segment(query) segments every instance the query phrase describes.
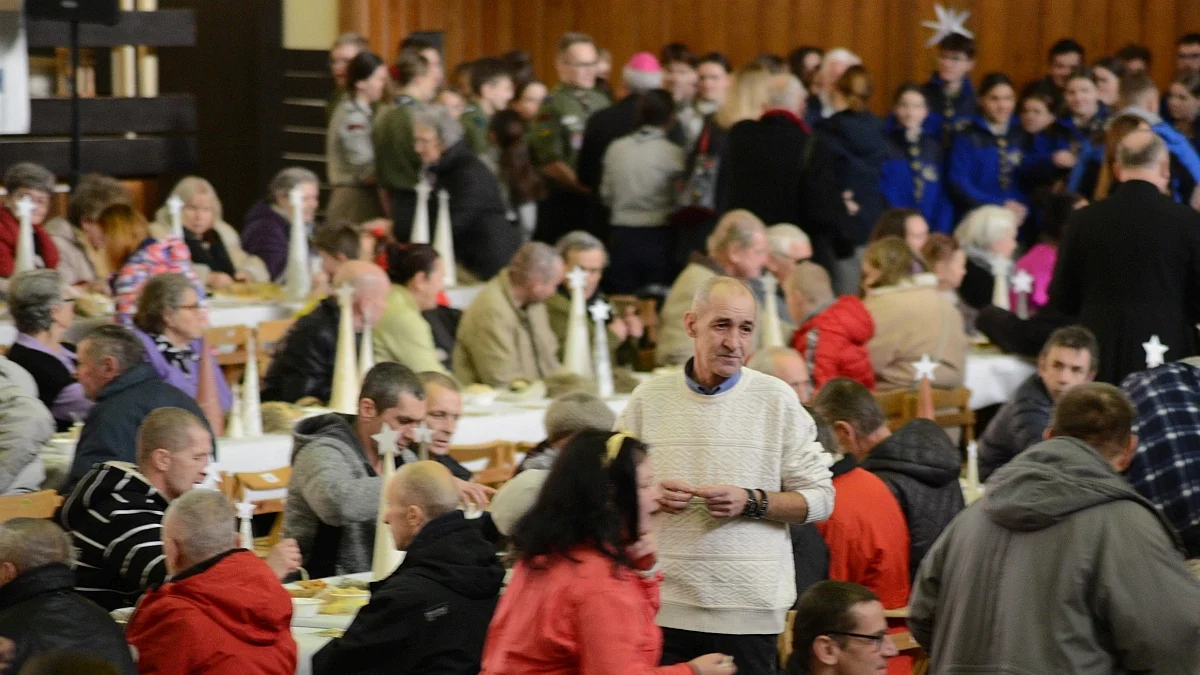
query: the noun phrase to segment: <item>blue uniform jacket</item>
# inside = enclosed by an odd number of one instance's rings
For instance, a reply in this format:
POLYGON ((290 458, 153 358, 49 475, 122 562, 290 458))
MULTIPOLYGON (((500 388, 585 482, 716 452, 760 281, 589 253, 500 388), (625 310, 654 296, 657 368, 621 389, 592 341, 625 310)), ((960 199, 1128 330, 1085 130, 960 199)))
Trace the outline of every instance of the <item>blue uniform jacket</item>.
POLYGON ((1076 155, 1076 163, 1068 176, 1067 191, 1078 192, 1084 175, 1089 163, 1098 164, 1103 161, 1103 138, 1104 130, 1111 113, 1110 109, 1104 104, 1100 102, 1097 114, 1085 125, 1079 126, 1071 115, 1067 114, 1060 118, 1059 122, 1062 128, 1067 132, 1070 145, 1069 149, 1076 155))
POLYGON ((945 82, 935 71, 929 81, 921 86, 929 109, 929 114, 924 123, 923 130, 948 146, 952 136, 963 129, 978 113, 976 92, 969 78, 964 78, 963 84, 958 96, 952 99, 947 99, 944 88, 945 82))
POLYGON ((947 186, 956 211, 956 219, 960 219, 972 209, 988 204, 1001 205, 1009 199, 1028 204, 1028 198, 1022 190, 1020 172, 1026 157, 1026 147, 1029 135, 1023 130, 1015 116, 1010 122, 1007 134, 1001 137, 993 134, 983 119, 977 116, 953 139, 947 164, 947 186))
POLYGON ((913 208, 921 211, 932 231, 950 233, 954 227, 954 209, 947 196, 944 184, 944 151, 939 136, 923 132, 915 143, 910 143, 906 137, 904 129, 895 124, 895 120, 890 117, 885 128, 887 143, 887 151, 881 171, 881 190, 889 207, 913 208))

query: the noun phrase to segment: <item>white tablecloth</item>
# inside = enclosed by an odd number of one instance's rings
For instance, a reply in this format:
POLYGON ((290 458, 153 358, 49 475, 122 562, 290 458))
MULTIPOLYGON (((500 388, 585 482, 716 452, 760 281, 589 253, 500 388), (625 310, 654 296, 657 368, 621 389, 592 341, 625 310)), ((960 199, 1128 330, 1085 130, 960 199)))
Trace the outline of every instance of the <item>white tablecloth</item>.
MULTIPOLYGON (((215 298, 210 302, 209 321, 211 326, 218 327, 244 325, 252 328, 265 321, 289 318, 292 314, 292 308, 282 304, 272 303, 258 303, 240 302, 225 298, 215 298)), ((5 316, 0 322, 0 344, 10 345, 15 341, 17 333, 11 317, 5 316)), ((108 322, 109 318, 97 317, 89 318, 77 317, 75 321, 82 330, 87 326, 108 322)))
POLYGON ((312 659, 315 653, 333 638, 327 636, 317 635, 324 629, 314 628, 293 627, 291 631, 297 646, 297 658, 296 675, 310 675, 312 671, 312 659))
POLYGON ((485 286, 484 284, 477 284, 479 285, 453 287, 444 290, 452 308, 465 309, 485 286))
POLYGON ((970 352, 967 357, 965 365, 964 385, 971 391, 970 408, 976 410, 992 405, 1007 402, 1023 382, 1036 371, 1036 365, 1031 361, 1014 355, 980 352, 970 352))

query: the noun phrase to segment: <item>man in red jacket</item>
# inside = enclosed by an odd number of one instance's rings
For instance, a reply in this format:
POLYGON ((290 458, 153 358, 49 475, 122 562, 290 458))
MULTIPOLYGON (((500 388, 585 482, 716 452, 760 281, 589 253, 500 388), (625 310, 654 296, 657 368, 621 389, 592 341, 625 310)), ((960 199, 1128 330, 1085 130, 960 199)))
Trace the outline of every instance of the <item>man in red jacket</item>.
POLYGON ((233 672, 242 675, 276 675, 295 672, 298 651, 290 630, 293 603, 272 570, 252 552, 237 547, 236 518, 231 504, 217 491, 193 490, 172 501, 163 521, 163 550, 172 580, 144 595, 127 628, 126 638, 138 650, 138 671, 158 675, 222 675, 233 672))
POLYGON ((27 197, 34 205, 31 219, 34 229, 34 253, 40 261, 39 266, 52 269, 57 267, 59 259, 57 247, 42 226, 48 214, 55 185, 55 176, 42 166, 27 161, 13 165, 5 172, 4 180, 7 196, 0 208, 0 277, 11 277, 14 273, 15 262, 20 222, 16 203, 27 197))
POLYGON ((805 359, 816 391, 828 381, 838 377, 848 377, 873 390, 875 386, 875 375, 866 347, 875 330, 874 322, 865 306, 859 298, 851 296, 834 297, 830 277, 823 267, 808 261, 797 264, 783 286, 790 315, 800 326, 793 335, 792 345, 805 359))

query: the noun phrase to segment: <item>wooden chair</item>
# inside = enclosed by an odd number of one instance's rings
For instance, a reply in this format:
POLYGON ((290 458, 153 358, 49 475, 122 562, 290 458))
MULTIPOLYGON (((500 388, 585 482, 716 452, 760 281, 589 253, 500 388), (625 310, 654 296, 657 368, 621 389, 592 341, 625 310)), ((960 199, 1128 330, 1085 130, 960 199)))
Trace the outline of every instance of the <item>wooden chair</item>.
POLYGON ((229 385, 233 386, 241 381, 248 357, 247 346, 252 333, 250 328, 243 326, 211 327, 205 331, 205 335, 209 349, 214 353, 217 361, 229 385))
POLYGON ((913 657, 914 661, 912 671, 913 675, 925 675, 929 667, 929 661, 928 656, 921 647, 913 638, 909 630, 904 632, 896 633, 890 635, 893 644, 901 654, 906 654, 913 657))
POLYGON ((248 499, 247 493, 286 490, 290 481, 291 467, 283 467, 278 469, 256 472, 222 473, 221 491, 235 504, 248 501, 256 505, 254 515, 271 514, 278 514, 267 536, 256 538, 254 544, 256 553, 263 557, 280 540, 284 521, 283 514, 286 503, 286 496, 267 499, 248 499))
POLYGON ((492 487, 498 487, 511 478, 516 469, 515 452, 515 445, 507 441, 495 441, 473 445, 452 446, 449 451, 452 458, 461 463, 471 462, 486 458, 489 462, 483 469, 473 472, 473 481, 492 487))
POLYGON ((264 369, 268 366, 278 345, 296 320, 289 318, 262 322, 255 328, 257 355, 260 367, 260 376, 266 373, 264 369))
MULTIPOLYGON (((933 407, 935 412, 934 423, 943 428, 960 428, 962 433, 962 448, 975 440, 975 416, 969 405, 971 391, 965 387, 958 387, 954 389, 940 389, 936 388, 932 389, 933 407)), ((909 413, 912 418, 916 418, 918 401, 917 394, 912 391, 909 407, 909 413)))
POLYGON ((786 669, 789 658, 794 649, 793 640, 793 630, 796 613, 796 610, 789 610, 786 616, 785 629, 778 637, 777 642, 777 649, 779 657, 779 662, 782 667, 786 669))
POLYGON ((915 413, 915 399, 911 400, 913 393, 904 389, 890 392, 873 394, 883 410, 890 430, 895 431, 912 419, 915 413))
POLYGON ((44 490, 33 493, 0 497, 0 522, 5 522, 17 518, 32 518, 45 519, 52 518, 65 500, 53 490, 44 490))

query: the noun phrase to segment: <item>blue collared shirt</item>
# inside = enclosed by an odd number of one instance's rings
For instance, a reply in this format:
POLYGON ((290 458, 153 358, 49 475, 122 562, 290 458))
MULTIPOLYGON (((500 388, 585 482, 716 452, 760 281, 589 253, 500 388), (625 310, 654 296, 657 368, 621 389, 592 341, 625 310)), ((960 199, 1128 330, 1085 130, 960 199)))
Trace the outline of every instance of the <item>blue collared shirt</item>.
POLYGON ((729 391, 737 384, 740 379, 741 371, 740 369, 732 376, 715 387, 705 387, 701 385, 693 379, 692 374, 694 371, 693 359, 689 359, 685 365, 684 372, 685 382, 689 389, 696 393, 708 396, 720 394, 729 391))

